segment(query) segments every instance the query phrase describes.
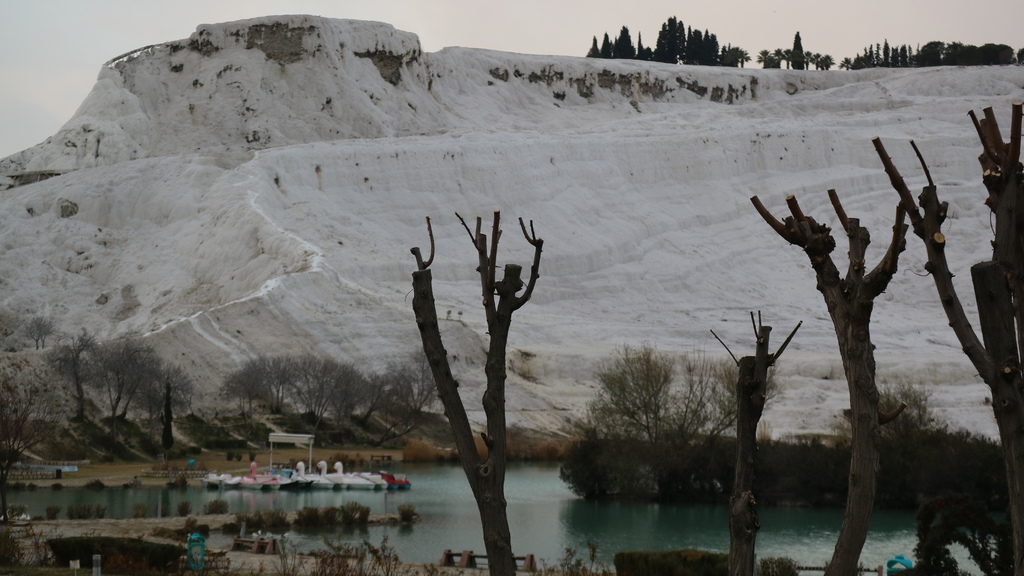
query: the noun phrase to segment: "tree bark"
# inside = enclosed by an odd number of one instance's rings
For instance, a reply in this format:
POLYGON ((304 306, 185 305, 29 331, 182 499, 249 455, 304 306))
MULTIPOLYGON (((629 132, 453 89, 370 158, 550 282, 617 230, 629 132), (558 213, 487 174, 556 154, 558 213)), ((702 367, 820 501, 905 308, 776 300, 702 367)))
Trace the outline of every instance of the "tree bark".
POLYGON ((763 412, 766 396, 767 373, 769 366, 768 346, 771 327, 763 326, 759 328, 755 357, 746 356, 740 359, 737 387, 737 457, 733 490, 730 500, 730 533, 729 576, 750 576, 754 575, 755 544, 757 533, 760 527, 753 490, 757 427, 763 412))
POLYGON ((493 576, 514 576, 516 568, 507 518, 504 485, 506 470, 506 421, 505 412, 506 350, 513 312, 523 305, 530 297, 537 278, 543 241, 527 231, 521 219, 520 224, 527 241, 536 248, 529 282, 523 295, 517 298, 515 294, 525 287, 521 278, 522 266, 507 263, 502 280, 495 280, 495 271, 500 215, 495 211, 492 233, 492 242, 488 251, 487 236, 480 233, 480 219, 475 234, 469 232, 478 251, 480 279, 490 341, 485 370, 487 384, 482 401, 487 423, 487 431, 481 435, 487 448, 487 457, 481 458, 477 452, 472 429, 458 391, 458 383, 452 374, 440 333, 429 266, 433 259, 433 237, 431 232, 431 257, 424 263, 417 247, 413 250, 419 270, 413 273, 413 307, 423 346, 447 418, 450 424, 463 468, 478 506, 487 556, 489 573, 493 576))
POLYGON ((847 505, 832 558, 825 572, 826 576, 855 574, 858 565, 874 503, 879 462, 878 443, 880 439, 877 389, 875 379, 875 363, 869 329, 874 298, 884 291, 897 268, 898 257, 905 247, 905 235, 908 227, 904 223, 905 214, 902 208, 897 207, 892 237, 886 254, 870 273, 865 273, 865 251, 870 242, 869 231, 859 226, 859 220, 847 216, 834 190, 829 190, 829 196, 840 222, 847 234, 849 246, 847 274, 842 279, 830 255, 836 244, 829 228, 803 213, 794 197, 786 198, 792 216, 779 223, 755 196, 751 200, 765 221, 784 239, 803 248, 815 270, 818 290, 822 293, 834 326, 846 376, 852 413, 852 448, 847 505))
POLYGON ((982 379, 990 388, 993 410, 999 432, 1007 478, 1009 515, 1013 530, 1014 571, 1017 576, 1024 576, 1024 427, 1024 391, 1019 354, 1024 348, 1024 227, 1019 226, 1020 211, 1019 202, 1024 192, 1024 167, 1020 164, 1022 103, 1014 103, 1012 107, 1010 143, 1004 143, 991 108, 984 109, 985 117, 979 121, 971 111, 983 150, 979 158, 988 195, 985 201, 995 215, 995 235, 992 261, 977 264, 971 269, 982 334, 981 340, 974 331, 954 287, 945 252, 945 237, 941 231, 949 204, 939 201, 937 191, 919 151, 918 156, 928 181, 916 203, 878 138, 874 140, 875 147, 903 207, 910 217, 915 234, 922 239, 928 258, 925 268, 932 276, 941 303, 950 325, 963 349, 982 379))

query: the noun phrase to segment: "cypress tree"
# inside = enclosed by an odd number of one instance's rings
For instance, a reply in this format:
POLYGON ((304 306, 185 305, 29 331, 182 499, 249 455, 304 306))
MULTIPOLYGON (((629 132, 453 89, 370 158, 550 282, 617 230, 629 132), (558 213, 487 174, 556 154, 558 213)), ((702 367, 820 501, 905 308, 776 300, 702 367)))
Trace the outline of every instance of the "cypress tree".
POLYGON ((636 59, 640 60, 649 61, 653 60, 653 53, 652 49, 648 47, 644 47, 642 43, 642 35, 638 32, 637 52, 636 59))
POLYGON ((633 59, 636 55, 636 50, 633 45, 628 28, 623 26, 613 48, 614 58, 619 59, 633 59))
POLYGON ((173 447, 174 443, 172 424, 173 419, 171 401, 171 384, 168 380, 165 384, 164 397, 164 402, 162 439, 162 445, 165 450, 169 450, 173 447))
POLYGON ((801 39, 799 32, 796 32, 792 50, 792 68, 795 70, 805 70, 805 57, 801 39))
POLYGON ((685 29, 682 23, 677 21, 676 17, 671 17, 663 24, 656 42, 656 46, 652 56, 654 61, 677 64, 682 61, 685 47, 685 29))
POLYGON ((609 37, 607 33, 605 33, 604 36, 600 51, 600 57, 605 59, 609 59, 613 58, 613 48, 609 37))
POLYGON ((586 56, 588 58, 600 58, 600 50, 598 46, 596 36, 593 37, 592 45, 586 56))

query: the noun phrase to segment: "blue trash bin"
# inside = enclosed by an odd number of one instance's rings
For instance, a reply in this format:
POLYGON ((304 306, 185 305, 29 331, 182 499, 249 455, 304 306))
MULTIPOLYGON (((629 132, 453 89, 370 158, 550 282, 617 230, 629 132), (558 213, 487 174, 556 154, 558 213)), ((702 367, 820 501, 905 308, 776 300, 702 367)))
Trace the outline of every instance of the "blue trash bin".
POLYGON ((904 555, 900 554, 887 561, 886 566, 888 575, 897 574, 913 566, 912 561, 904 557, 904 555))

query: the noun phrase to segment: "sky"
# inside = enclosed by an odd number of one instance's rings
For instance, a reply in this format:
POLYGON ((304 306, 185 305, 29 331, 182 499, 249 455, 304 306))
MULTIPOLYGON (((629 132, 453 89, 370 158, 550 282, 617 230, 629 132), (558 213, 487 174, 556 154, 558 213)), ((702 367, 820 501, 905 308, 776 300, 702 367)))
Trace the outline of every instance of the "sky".
POLYGON ((593 37, 616 36, 623 25, 628 27, 635 43, 639 32, 646 45, 653 45, 661 24, 674 15, 686 25, 716 33, 721 44, 740 46, 753 56, 763 49, 790 48, 796 31, 801 33, 803 49, 832 55, 836 61, 857 55, 869 44, 884 42, 917 46, 933 40, 973 44, 1004 43, 1017 49, 1024 45, 1024 33, 1019 24, 1024 11, 1018 0, 990 0, 983 13, 955 0, 863 0, 841 3, 807 0, 707 2, 690 4, 660 0, 609 2, 550 0, 519 0, 510 3, 475 0, 389 0, 385 2, 342 0, 179 0, 172 2, 109 0, 0 0, 0 158, 42 142, 68 120, 90 90, 103 62, 141 46, 187 38, 199 25, 277 14, 310 14, 328 17, 382 21, 419 36, 424 52, 434 52, 451 45, 529 54, 584 56, 593 37))

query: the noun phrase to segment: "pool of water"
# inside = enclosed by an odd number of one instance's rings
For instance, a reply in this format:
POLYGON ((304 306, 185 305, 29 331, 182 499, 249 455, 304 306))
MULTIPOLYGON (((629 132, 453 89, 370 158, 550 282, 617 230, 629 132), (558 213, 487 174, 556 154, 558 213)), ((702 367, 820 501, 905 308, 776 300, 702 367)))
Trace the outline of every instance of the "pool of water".
MULTIPOLYGON (((369 506, 372 514, 395 513, 399 504, 413 504, 421 520, 411 526, 374 526, 362 529, 340 528, 325 532, 295 531, 291 536, 306 550, 321 546, 324 535, 355 543, 365 539, 377 545, 385 535, 404 562, 437 562, 444 549, 484 551, 478 512, 463 471, 458 465, 394 464, 393 471, 408 474, 414 486, 408 491, 295 491, 255 492, 240 490, 208 490, 195 485, 185 489, 135 488, 41 490, 10 492, 10 503, 27 505, 31 515, 42 515, 48 505, 62 506, 61 518, 69 503, 99 503, 107 507, 107 517, 131 518, 135 504, 146 504, 150 515, 176 516, 178 502, 189 501, 194 512, 199 513, 206 502, 216 499, 227 500, 230 513, 273 509, 292 511, 305 507, 340 506, 353 501, 369 506)), ((551 565, 557 562, 567 546, 586 556, 588 541, 596 544, 600 560, 610 564, 615 553, 624 550, 659 550, 689 548, 728 552, 728 511, 724 506, 613 502, 589 502, 576 498, 559 479, 557 464, 510 465, 506 485, 507 509, 514 551, 519 555, 531 553, 551 565)), ((756 542, 759 557, 787 556, 804 565, 822 565, 831 555, 843 516, 842 509, 760 508, 761 528, 756 542)), ((916 540, 913 512, 907 511, 875 511, 861 561, 866 566, 879 565, 899 553, 911 558, 916 540)), ((230 535, 211 536, 210 546, 227 546, 230 535)))

